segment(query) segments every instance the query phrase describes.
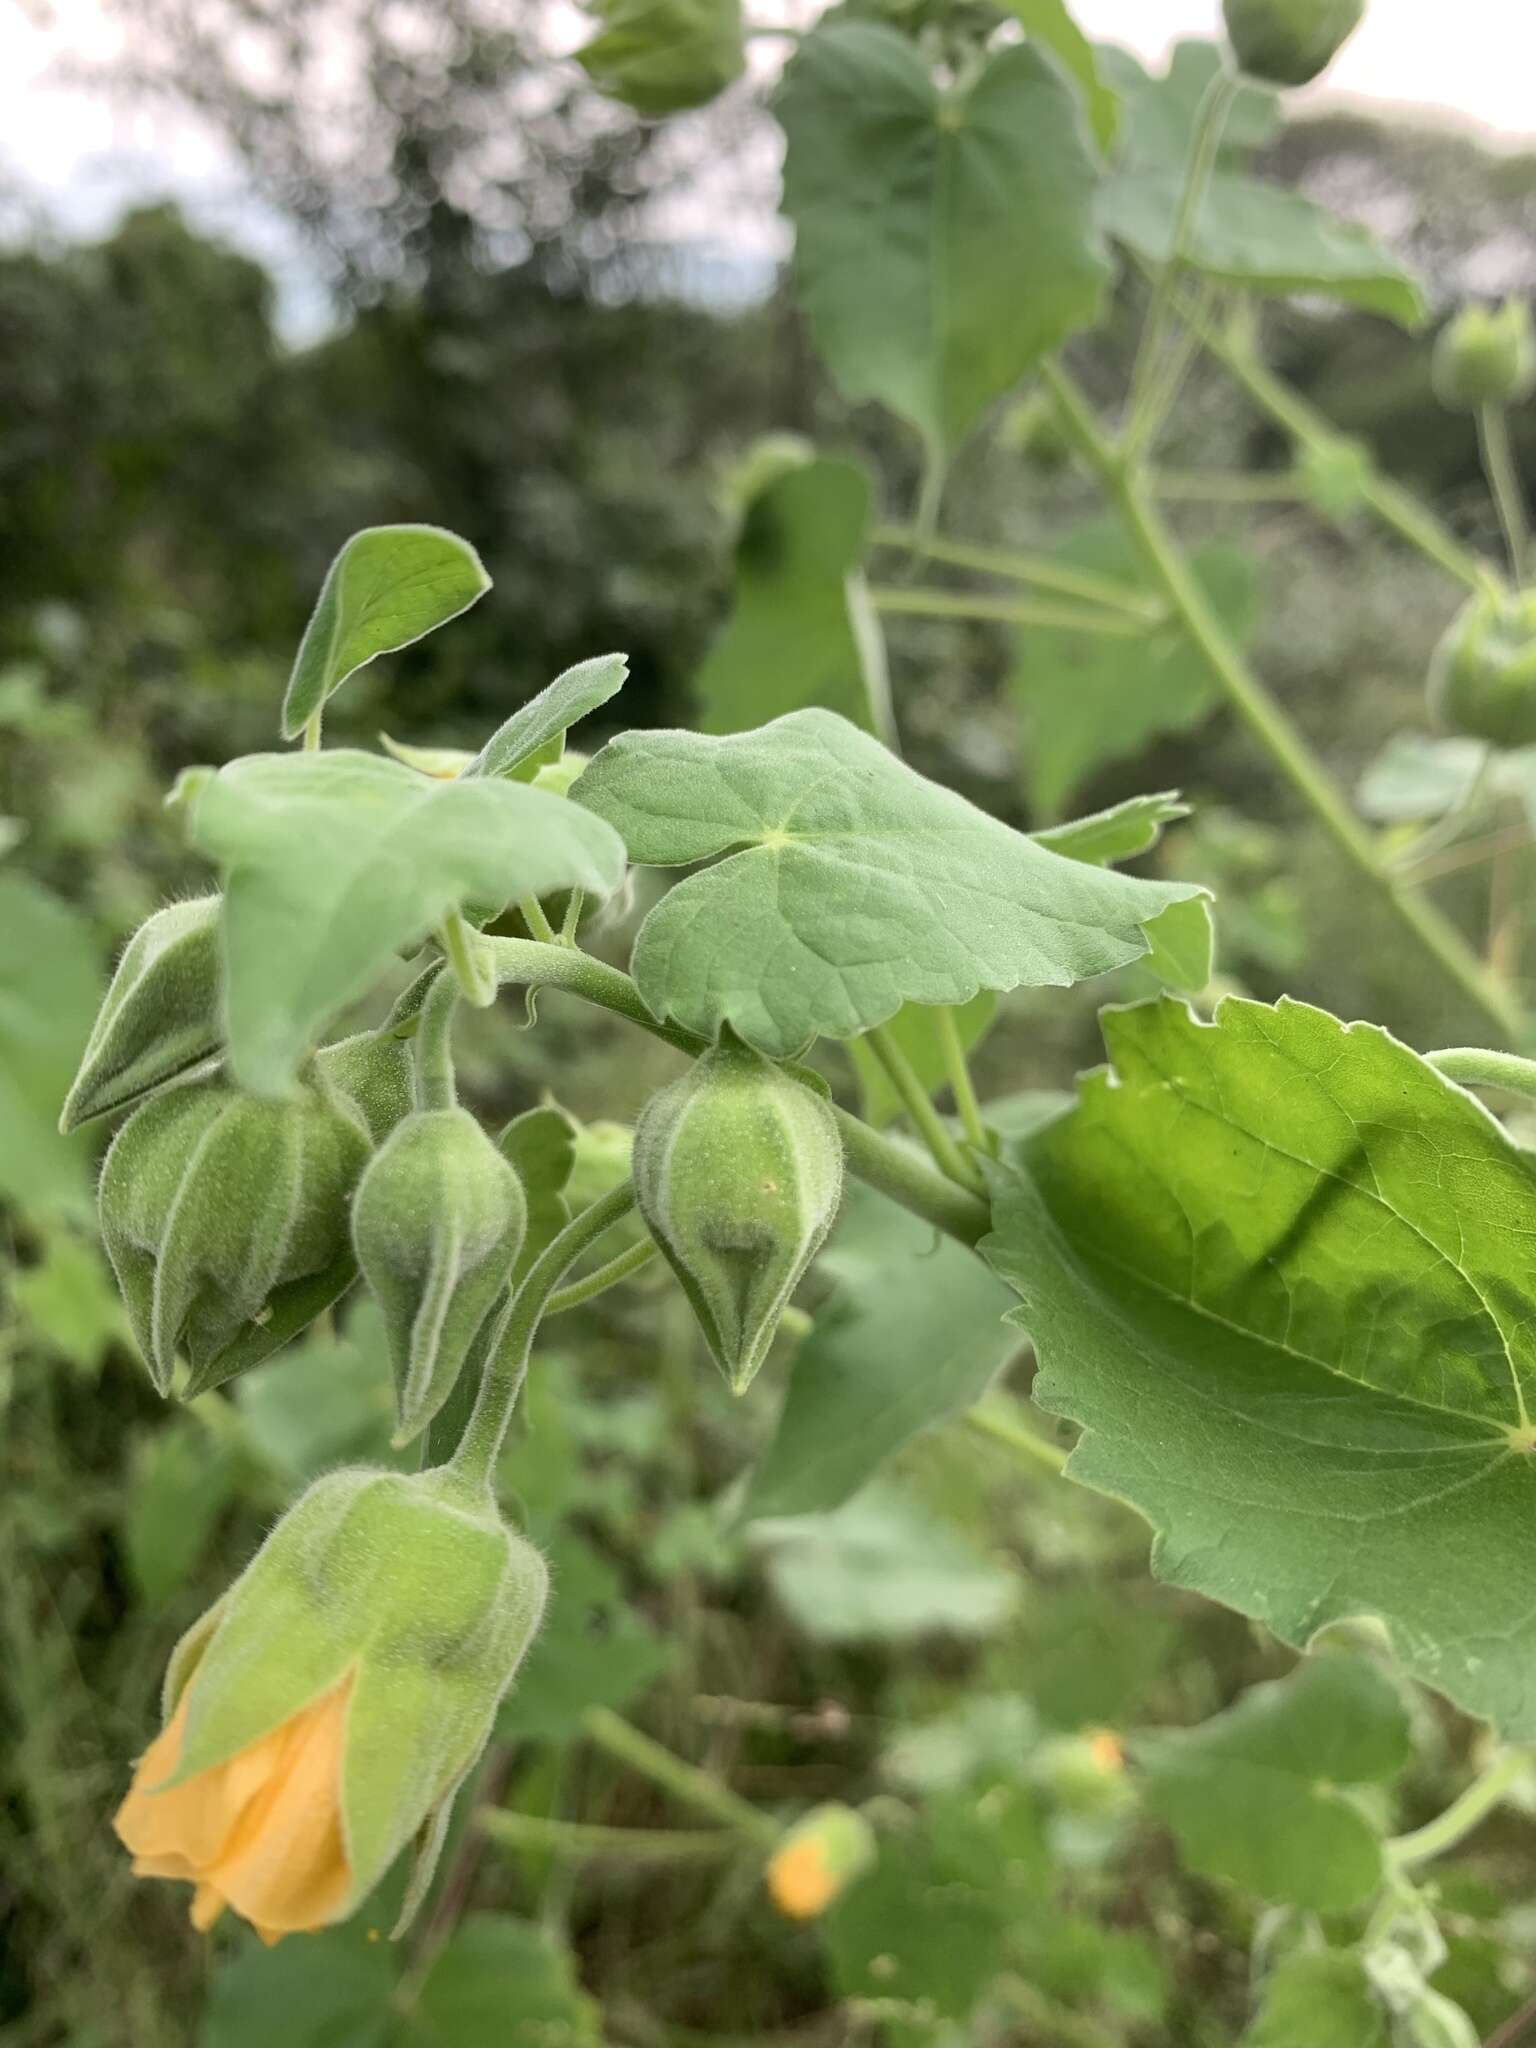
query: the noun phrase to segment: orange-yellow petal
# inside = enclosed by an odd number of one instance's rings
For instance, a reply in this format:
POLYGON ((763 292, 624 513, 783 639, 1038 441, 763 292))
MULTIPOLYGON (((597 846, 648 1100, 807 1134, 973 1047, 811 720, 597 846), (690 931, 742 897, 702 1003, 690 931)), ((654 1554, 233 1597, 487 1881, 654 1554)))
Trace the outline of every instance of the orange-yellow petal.
POLYGON ((840 1887, 828 1864, 821 1844, 812 1836, 788 1843, 771 1858, 767 1866, 766 1879, 770 1893, 777 1908, 789 1918, 806 1919, 820 1915, 836 1895, 840 1887))

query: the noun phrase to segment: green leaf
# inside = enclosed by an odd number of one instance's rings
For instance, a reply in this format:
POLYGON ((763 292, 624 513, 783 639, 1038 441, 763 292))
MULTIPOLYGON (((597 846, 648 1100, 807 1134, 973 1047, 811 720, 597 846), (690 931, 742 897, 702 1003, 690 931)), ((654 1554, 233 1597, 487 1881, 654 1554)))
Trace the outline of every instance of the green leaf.
POLYGON ((465 1919, 434 1959, 419 1992, 405 2038, 410 2048, 513 2048, 514 2043, 537 2043, 539 2048, 601 2048, 599 2007, 580 1990, 569 1951, 547 1930, 529 1922, 480 1912, 465 1919))
POLYGON ((557 753, 567 731, 611 699, 622 689, 628 675, 628 657, 620 653, 591 658, 570 668, 504 722, 463 770, 465 777, 513 777, 553 747, 557 753))
POLYGON ((1209 903, 1206 899, 1197 898, 1171 905, 1144 927, 1150 948, 1144 966, 1171 990, 1197 996, 1209 983, 1213 975, 1216 933, 1209 903))
MULTIPOLYGON (((1421 823, 1439 819, 1469 803, 1481 779, 1489 793, 1536 798, 1536 748, 1491 753, 1486 743, 1473 739, 1404 732, 1393 735, 1359 780, 1356 796, 1358 806, 1365 816, 1387 824, 1421 823)), ((1536 802, 1527 802, 1528 813, 1536 810, 1536 802)))
MULTIPOLYGON (((1097 56, 1100 72, 1119 97, 1121 108, 1119 163, 1178 173, 1188 161, 1198 113, 1210 84, 1226 60, 1218 46, 1208 39, 1187 39, 1175 44, 1165 74, 1152 76, 1132 54, 1116 46, 1099 46, 1097 56)), ((1219 159, 1223 165, 1240 164, 1254 151, 1276 140, 1283 120, 1279 93, 1251 81, 1242 82, 1222 130, 1219 159)))
POLYGON ((1374 1995, 1361 1956, 1342 1950, 1322 1950, 1289 1955, 1265 1978, 1259 2011, 1242 2040, 1242 2048, 1387 2048, 1386 2018, 1374 1995))
POLYGON ((1178 792, 1170 791, 1130 799, 1077 820, 1034 833, 1036 842, 1067 857, 1103 867, 1138 857, 1156 847, 1165 825, 1190 816, 1191 806, 1181 801, 1178 792))
POLYGON ((292 740, 349 676, 378 656, 405 647, 469 608, 491 585, 476 550, 452 533, 429 525, 397 525, 365 529, 349 539, 332 562, 295 659, 282 710, 282 735, 292 740))
POLYGON ((241 1084, 256 1093, 281 1094, 323 1026, 345 1005, 365 994, 399 949, 419 941, 451 911, 469 903, 497 903, 572 886, 605 895, 623 878, 622 849, 613 834, 577 807, 548 792, 497 779, 434 781, 386 758, 348 750, 247 757, 192 785, 189 837, 224 873, 228 1027, 232 1065, 241 1084))
POLYGON ((647 1690, 672 1662, 678 1645, 658 1636, 633 1605, 625 1602, 617 1575, 598 1553, 581 1539, 562 1532, 551 1546, 552 1594, 545 1622, 497 1715, 498 1737, 569 1741, 578 1734, 582 1714, 595 1705, 621 1710, 647 1690))
POLYGON ((339 1464, 405 1462, 390 1448, 394 1429, 393 1383, 380 1309, 370 1298, 361 1300, 348 1316, 344 1336, 312 1336, 286 1349, 259 1372, 244 1375, 234 1384, 233 1395, 250 1453, 293 1488, 339 1464))
POLYGON ((974 1548, 958 1531, 889 1483, 877 1481, 833 1513, 760 1521, 751 1530, 752 1541, 765 1553, 769 1580, 795 1625, 816 1642, 905 1641, 934 1631, 973 1637, 994 1633, 1017 1604, 1018 1582, 1013 1574, 974 1548))
POLYGON ((83 1373, 95 1372, 112 1343, 132 1343, 131 1329, 109 1270, 96 1244, 68 1231, 51 1233, 36 1264, 13 1271, 10 1281, 11 1298, 32 1338, 48 1351, 64 1358, 83 1373))
MULTIPOLYGON (((946 1083, 948 1071, 941 1025, 942 1011, 908 1002, 884 1026, 930 1095, 946 1083)), ((882 1065, 861 1039, 850 1040, 846 1048, 858 1078, 863 1118, 881 1129, 901 1114, 903 1105, 882 1065)), ((996 1015, 997 999, 990 991, 983 991, 972 1000, 951 1011, 962 1049, 968 1052, 986 1036, 996 1015)))
POLYGON ((803 40, 785 73, 776 107, 788 137, 783 204, 796 229, 795 287, 819 348, 845 397, 881 401, 916 427, 935 457, 962 439, 985 409, 1045 354, 1096 318, 1110 271, 1093 213, 1097 168, 1072 90, 1047 58, 1025 45, 996 51, 966 85, 941 90, 912 42, 885 27, 832 19, 803 40))
POLYGON ((593 0, 603 31, 576 53, 598 90, 622 100, 648 119, 656 119, 706 103, 742 75, 745 57, 741 0, 593 0))
MULTIPOLYGON (((1049 627, 1018 633, 1010 689, 1024 719, 1024 783, 1032 805, 1046 815, 1056 815, 1092 773, 1107 763, 1136 757, 1155 738, 1193 728, 1215 708, 1221 695, 1205 660, 1182 627, 1169 623, 1134 640, 1049 627)), ((1256 577, 1251 559, 1234 548, 1213 544, 1194 551, 1191 567, 1229 632, 1241 643, 1251 633, 1256 611, 1256 577)), ((1108 574, 1131 586, 1143 581, 1143 572, 1130 542, 1116 524, 1096 521, 1070 535, 1055 552, 1062 562, 1108 574)))
POLYGON ((517 1174, 523 1188, 527 1206, 527 1222, 523 1241, 508 1282, 514 1286, 570 1219, 570 1207, 564 1195, 576 1158, 576 1127, 568 1114, 554 1105, 543 1105, 519 1114, 501 1132, 496 1143, 517 1174))
POLYGON ((1147 1804, 1171 1826, 1191 1867, 1202 1875, 1227 1881, 1252 1894, 1319 1912, 1345 1911, 1370 1899, 1382 1884, 1383 1864, 1380 1834, 1344 1789, 1389 1781, 1404 1768, 1412 1752, 1405 1702, 1391 1680, 1363 1658, 1334 1653, 1308 1660, 1282 1681, 1253 1687, 1233 1708, 1192 1730, 1138 1738, 1134 1753, 1145 1774, 1147 1804))
POLYGON ((888 697, 882 642, 859 571, 870 526, 870 486, 864 469, 850 462, 821 457, 782 472, 760 489, 746 507, 735 555, 735 606, 695 680, 703 731, 735 732, 806 705, 819 705, 872 728, 871 695, 882 705, 888 697))
POLYGON ((213 1439, 201 1422, 181 1417, 140 1436, 135 1444, 123 1510, 122 1531, 129 1572, 142 1599, 150 1605, 160 1604, 186 1583, 203 1559, 220 1513, 234 1494, 238 1469, 228 1446, 213 1439))
POLYGON ((368 1909, 352 1923, 264 1948, 253 1940, 215 1972, 198 2048, 271 2048, 276 2019, 285 2048, 389 2048, 394 2030, 392 2007, 396 1969, 394 1952, 385 1940, 368 1940, 368 1909))
POLYGON ((1528 1311, 1536 1165, 1477 1103, 1376 1026, 1346 1025, 1304 1004, 1225 1001, 1209 1026, 1165 998, 1103 1017, 1113 1068, 1087 1078, 1077 1110, 1040 1132, 1029 1150, 1031 1178, 1001 1172, 987 1257, 1017 1291, 1042 1364, 1033 1398, 1084 1427, 1071 1475, 1137 1506, 1158 1529, 1153 1561, 1161 1576, 1249 1613, 1298 1646, 1334 1619, 1378 1615, 1408 1671, 1516 1739, 1536 1738, 1536 1620, 1525 1588, 1536 1559, 1536 1434, 1527 1407, 1536 1331, 1528 1311))
POLYGON ((871 738, 826 711, 791 713, 756 732, 715 738, 682 732, 623 734, 596 757, 572 793, 623 833, 635 861, 662 866, 699 862, 736 847, 730 857, 678 884, 645 918, 632 961, 640 991, 651 1010, 713 1040, 724 1025, 770 1057, 792 1057, 818 1036, 850 1038, 881 1024, 907 1001, 960 1006, 985 989, 1064 984, 1126 964, 1146 950, 1140 926, 1168 904, 1202 892, 1193 886, 1135 880, 1061 858, 912 771, 871 738))
POLYGON ((1029 37, 1050 51, 1079 88, 1096 142, 1107 151, 1114 141, 1119 121, 1119 97, 1102 79, 1096 52, 1068 11, 1064 0, 1002 0, 1002 5, 1023 25, 1029 37))
POLYGON ((790 1383, 773 1438, 755 1473, 744 1511, 747 1516, 796 1516, 837 1508, 859 1490, 885 1459, 916 1435, 958 1412, 980 1396, 1017 1345, 1017 1334, 1002 1322, 1010 1293, 966 1248, 936 1234, 888 1199, 855 1183, 819 1268, 837 1280, 836 1292, 795 1354, 790 1383))
POLYGON ((84 915, 20 873, 0 874, 0 1195, 39 1215, 51 1212, 89 1213, 89 1133, 61 1136, 56 1125, 102 993, 99 951, 84 915))

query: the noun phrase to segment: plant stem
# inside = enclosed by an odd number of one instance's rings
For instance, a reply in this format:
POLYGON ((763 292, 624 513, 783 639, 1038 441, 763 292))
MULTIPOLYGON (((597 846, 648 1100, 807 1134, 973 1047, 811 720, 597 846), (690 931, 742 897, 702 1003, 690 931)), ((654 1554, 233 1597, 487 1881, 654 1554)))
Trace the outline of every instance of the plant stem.
POLYGON ((1524 491, 1514 456, 1509 433, 1507 413, 1502 404, 1492 403, 1480 406, 1477 415, 1479 446, 1484 470, 1504 534, 1514 583, 1522 586, 1526 576, 1530 542, 1529 521, 1524 491))
POLYGON ((970 1073, 965 1050, 961 1041, 954 1011, 943 1005, 935 1013, 950 1086, 969 1143, 980 1153, 987 1154, 991 1147, 970 1073))
POLYGON ((935 589, 873 587, 869 594, 876 611, 883 614, 994 622, 1044 630, 1070 630, 1110 637, 1134 639, 1144 637, 1154 623, 1148 616, 1133 617, 1117 611, 1091 611, 1081 607, 998 598, 984 593, 956 592, 935 589))
POLYGON ((1024 1419, 1024 1411, 1020 1403, 1004 1393, 994 1392, 964 1411, 959 1419, 973 1431, 1013 1450, 1058 1475, 1065 1469, 1070 1453, 1040 1436, 1024 1419))
POLYGON ((864 1034, 864 1040, 884 1070, 913 1125, 942 1172, 953 1182, 979 1195, 983 1186, 978 1173, 965 1157, 888 1027, 878 1026, 864 1034))
POLYGON ((1149 488, 1156 497, 1166 500, 1234 504, 1271 504, 1300 502, 1305 494, 1299 479, 1277 472, 1168 471, 1157 470, 1149 475, 1149 488))
POLYGON ((442 972, 432 984, 418 1012, 415 1046, 415 1107, 421 1111, 451 1109, 457 1104, 456 1080, 452 1049, 453 1028, 461 996, 461 986, 452 972, 442 972))
POLYGON ((579 889, 572 889, 569 893, 559 936, 561 943, 574 946, 585 902, 585 893, 579 889))
POLYGON ((660 1248, 648 1237, 626 1249, 585 1277, 557 1290, 549 1299, 544 1310, 545 1318, 563 1313, 592 1299, 636 1273, 652 1260, 660 1248))
POLYGON ((1432 1859, 1455 1847, 1496 1807, 1519 1780, 1531 1770, 1532 1759, 1529 1751, 1513 1748, 1497 1758, 1438 1817, 1418 1829, 1389 1841, 1385 1846, 1389 1864, 1395 1871, 1407 1870, 1432 1859))
POLYGON ((1128 414, 1121 443, 1126 460, 1133 462, 1155 437, 1164 413, 1158 394, 1166 333, 1173 316, 1175 297, 1190 239, 1216 162, 1227 117, 1238 89, 1235 77, 1223 68, 1211 79, 1199 107, 1176 218, 1166 260, 1158 272, 1131 379, 1128 414))
POLYGON ((915 553, 944 564, 997 576, 1086 601, 1155 624, 1163 618, 1163 608, 1146 594, 1110 578, 1054 559, 965 541, 923 536, 912 529, 888 526, 877 528, 872 537, 874 545, 915 553))
POLYGON ((1044 371, 1064 420, 1086 458, 1098 472, 1174 612, 1232 708, 1341 851, 1445 974, 1507 1037, 1519 1041, 1526 1033, 1525 1017, 1511 991, 1499 984, 1437 908, 1415 896, 1383 863, 1375 843, 1303 739, 1245 661, 1146 491, 1120 458, 1072 379, 1058 366, 1048 363, 1044 371))
MULTIPOLYGON (((1247 341, 1212 322, 1198 324, 1203 345, 1230 373, 1258 407, 1286 431, 1300 446, 1321 450, 1332 446, 1340 437, 1328 419, 1268 368, 1247 341)), ((1367 464, 1362 481, 1363 499, 1378 518, 1427 558, 1474 591, 1482 591, 1499 582, 1493 567, 1460 543, 1412 493, 1367 464)))
POLYGON ((576 1822, 494 1808, 482 1808, 476 1815, 476 1825, 487 1838, 500 1846, 548 1852, 569 1857, 614 1858, 633 1861, 688 1861, 728 1857, 741 1847, 740 1829, 678 1830, 629 1828, 576 1822))
POLYGON ((600 1748, 682 1802, 709 1816, 737 1834, 769 1846, 776 1842, 781 1831, 776 1823, 709 1773, 681 1759, 607 1708, 594 1706, 582 1716, 581 1731, 600 1748))
MULTIPOLYGON (((848 1111, 835 1110, 850 1171, 944 1233, 973 1248, 991 1227, 987 1204, 948 1181, 848 1111)), ((487 941, 501 982, 564 990, 625 1019, 692 1057, 706 1050, 706 1041, 650 1014, 628 974, 577 950, 512 938, 492 938, 487 941)))
POLYGON ((487 1008, 495 999, 497 984, 484 936, 467 922, 461 911, 456 909, 448 915, 440 929, 439 938, 454 978, 466 999, 477 1008, 487 1008))
POLYGON ((302 751, 307 752, 318 751, 321 747, 323 723, 323 706, 314 712, 306 722, 302 734, 302 751))
POLYGON ((557 943, 557 934, 538 899, 532 896, 519 900, 518 907, 532 938, 544 943, 557 943))
POLYGON ((1452 1048, 1425 1054, 1426 1062, 1445 1077, 1466 1087, 1496 1088, 1511 1093, 1536 1099, 1536 1060, 1501 1051, 1478 1048, 1452 1048))
POLYGON ((474 1489, 490 1491, 496 1463, 524 1378, 537 1329, 561 1278, 584 1250, 634 1207, 633 1185, 626 1182, 572 1219, 536 1260, 502 1314, 490 1341, 485 1369, 469 1421, 448 1466, 474 1489))

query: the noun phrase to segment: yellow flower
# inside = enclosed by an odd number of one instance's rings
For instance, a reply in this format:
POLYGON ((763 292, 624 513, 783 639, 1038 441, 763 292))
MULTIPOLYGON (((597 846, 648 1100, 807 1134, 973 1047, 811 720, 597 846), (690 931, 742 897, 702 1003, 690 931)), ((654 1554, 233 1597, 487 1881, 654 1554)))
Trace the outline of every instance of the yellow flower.
POLYGON ((876 1858, 874 1835, 862 1815, 840 1804, 827 1803, 806 1813, 783 1834, 764 1871, 766 1886, 777 1909, 790 1919, 804 1920, 819 1917, 876 1858))
POLYGON ((174 1782, 184 1736, 190 1694, 184 1693, 169 1723, 141 1758, 114 1824, 139 1876, 187 1880, 196 1886, 190 1914, 195 1927, 205 1932, 228 1906, 248 1920, 269 1946, 289 1932, 315 1930, 342 1916, 349 1899, 350 1875, 342 1832, 340 1791, 351 1674, 232 1757, 179 1782, 174 1782))

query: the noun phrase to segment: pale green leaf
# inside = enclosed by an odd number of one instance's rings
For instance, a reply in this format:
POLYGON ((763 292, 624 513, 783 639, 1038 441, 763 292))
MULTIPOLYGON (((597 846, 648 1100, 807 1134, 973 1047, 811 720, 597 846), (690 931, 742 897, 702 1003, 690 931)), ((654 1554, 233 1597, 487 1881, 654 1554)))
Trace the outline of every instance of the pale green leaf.
POLYGON ((1253 2024, 1243 2036, 1241 2048, 1385 2048, 1387 2033, 1385 2016, 1373 1994, 1364 1963, 1358 1954, 1339 1950, 1303 1951, 1286 1957, 1264 1981, 1260 2005, 1253 2024))
POLYGON ((129 1573, 141 1598, 151 1606, 164 1602, 188 1580, 202 1560, 218 1518, 235 1490, 237 1466, 229 1444, 217 1442, 203 1425, 190 1418, 180 1418, 138 1436, 132 1455, 122 1513, 122 1533, 129 1573))
POLYGON ((321 1029, 346 1004, 365 994, 399 949, 419 941, 453 910, 467 903, 497 903, 571 886, 606 895, 623 877, 622 847, 612 833, 578 807, 546 792, 498 779, 434 781, 384 757, 340 749, 332 752, 249 756, 192 785, 188 836, 225 876, 226 987, 231 1061, 241 1084, 257 1093, 281 1094, 321 1029))
POLYGON ((1030 1177, 1000 1173, 988 1258, 1016 1289, 1041 1362, 1034 1399, 1084 1427, 1071 1475, 1137 1506, 1158 1529, 1153 1561, 1161 1576, 1239 1608, 1298 1646, 1335 1619, 1379 1616, 1407 1670, 1516 1739, 1536 1738, 1536 1621, 1527 1586, 1536 1562, 1536 1430, 1528 1414, 1536 1331, 1529 1309, 1536 1165, 1471 1098, 1374 1025, 1348 1026, 1304 1004, 1224 1001, 1210 1026, 1164 998, 1103 1018, 1113 1069, 1088 1077, 1077 1110, 1042 1131, 1029 1149, 1030 1177))
POLYGON ((1193 886, 1138 880, 1064 859, 919 776, 867 735, 829 713, 808 709, 747 734, 713 737, 677 732, 625 734, 601 750, 573 793, 622 833, 636 862, 667 867, 731 856, 678 884, 646 918, 635 945, 634 973, 649 1008, 712 1040, 725 1024, 769 1056, 793 1056, 817 1036, 851 1038, 887 1020, 907 1001, 959 1006, 985 989, 1061 985, 1126 964, 1146 950, 1141 925, 1169 903, 1202 893, 1193 886))
POLYGON ((1423 823, 1472 807, 1480 789, 1485 798, 1508 797, 1520 802, 1536 830, 1536 747, 1500 751, 1479 740, 1405 732, 1394 735, 1363 774, 1357 789, 1357 804, 1365 816, 1388 824, 1423 823))
POLYGON ((508 1281, 515 1285, 569 1220, 571 1212, 565 1193, 575 1163, 577 1128, 566 1112, 553 1105, 542 1105, 519 1114, 501 1132, 496 1143, 517 1174, 526 1198, 527 1221, 522 1244, 508 1281))
POLYGON ((623 1710, 663 1674, 674 1659, 677 1643, 661 1637, 624 1597, 618 1575, 587 1542, 562 1530, 550 1545, 553 1592, 543 1626, 497 1716, 498 1737, 569 1741, 578 1735, 582 1715, 594 1705, 623 1710))
POLYGON ((50 1233, 35 1264, 12 1270, 10 1297, 34 1340, 46 1351, 62 1356, 84 1374, 97 1371, 110 1344, 132 1342, 130 1326, 109 1269, 95 1241, 89 1241, 69 1230, 50 1233))
POLYGON ((1105 810, 1033 834, 1037 842, 1062 855, 1096 865, 1114 865, 1149 852, 1159 843, 1164 825, 1189 817, 1191 806, 1181 801, 1178 793, 1171 791, 1128 799, 1105 810))
POLYGON ((476 550, 447 530, 427 525, 396 525, 365 529, 351 537, 333 560, 298 651, 283 702, 282 736, 293 739, 349 676, 382 654, 402 649, 469 608, 491 585, 476 550))
POLYGON ((1380 1834, 1349 1794, 1349 1788, 1390 1781, 1412 1755, 1408 1719, 1399 1689, 1379 1670, 1358 1656, 1327 1655, 1308 1660, 1283 1681, 1253 1687, 1234 1707, 1192 1730, 1141 1737, 1135 1746, 1150 1808, 1172 1827, 1188 1865, 1204 1876, 1226 1880, 1248 1893, 1318 1912, 1341 1912, 1368 1901, 1382 1885, 1383 1863, 1380 1834))
POLYGON ((257 1373, 242 1375, 231 1389, 248 1451, 288 1486, 296 1488, 326 1470, 345 1463, 404 1463, 416 1457, 415 1446, 403 1458, 390 1447, 394 1429, 393 1384, 381 1311, 371 1297, 363 1297, 348 1315, 343 1335, 312 1335, 289 1347, 257 1373))
MULTIPOLYGON (((867 604, 859 572, 869 530, 870 490, 866 473, 854 463, 823 457, 784 471, 757 492, 745 509, 735 559, 734 609, 700 669, 695 686, 704 731, 733 733, 810 704, 837 711, 868 728, 872 723, 866 661, 869 654, 867 604)), ((886 695, 883 662, 877 661, 872 680, 881 700, 886 695)))
MULTIPOLYGON (((945 1084, 948 1072, 941 1023, 943 1011, 910 1002, 897 1011, 884 1027, 908 1061, 924 1090, 931 1095, 945 1084)), ((883 1128, 902 1113, 902 1102, 879 1060, 862 1039, 852 1039, 845 1045, 859 1082, 861 1116, 877 1128, 883 1128)), ((983 991, 969 1002, 950 1011, 962 1050, 968 1052, 980 1042, 993 1024, 998 1000, 990 991, 983 991)))
POLYGON ((547 1928, 506 1916, 478 1913, 465 1918, 435 1956, 417 1995, 401 2048, 511 2048, 521 2042, 540 2048, 601 2048, 600 2009, 580 1988, 570 1953, 547 1928))
POLYGON ((0 875, 0 1195, 36 1213, 89 1211, 89 1167, 92 1143, 89 1133, 59 1134, 58 1117, 103 992, 100 951, 82 913, 19 872, 0 875))
POLYGON ((567 731, 613 698, 623 686, 628 674, 628 656, 615 653, 592 658, 568 669, 503 723, 462 771, 466 777, 512 777, 553 748, 556 755, 567 731))
POLYGON ((1064 0, 1001 0, 1004 6, 1024 27, 1029 37, 1049 50, 1071 77, 1081 92, 1091 128, 1100 147, 1107 150, 1115 139, 1119 117, 1118 95, 1104 82, 1095 50, 1069 12, 1064 0))
MULTIPOLYGON (((1221 49, 1209 39, 1185 39, 1174 45, 1165 73, 1153 75, 1129 52, 1117 46, 1100 46, 1097 52, 1098 70, 1120 99, 1121 117, 1117 162, 1172 172, 1180 171, 1188 160, 1198 113, 1212 80, 1225 63, 1221 49)), ((1223 127, 1219 159, 1223 165, 1241 165, 1251 153, 1275 140, 1282 124, 1280 95, 1269 88, 1247 80, 1240 85, 1223 127)))
POLYGON ((1044 354, 1097 317, 1109 271, 1093 209, 1098 170, 1071 88, 1048 59, 1026 45, 998 50, 966 84, 941 89, 913 42, 882 26, 832 20, 805 38, 788 67, 776 106, 787 135, 784 206, 797 231, 795 275, 798 298, 833 376, 848 399, 881 401, 916 427, 934 455, 950 447, 1044 354))
POLYGON ((1145 926, 1149 949, 1144 966, 1170 990, 1195 996, 1208 986, 1213 974, 1216 934, 1209 901, 1197 898, 1171 905, 1145 926))
MULTIPOLYGON (((1057 813, 1098 767, 1139 755, 1156 737, 1189 730, 1208 716, 1220 700, 1219 688, 1205 660, 1182 627, 1170 622, 1135 639, 1054 628, 1032 628, 1018 632, 1010 688, 1024 718, 1023 753, 1024 783, 1032 805, 1049 816, 1057 813)), ((1194 551, 1191 567, 1228 630, 1240 643, 1251 633, 1256 609, 1256 579, 1251 559, 1234 548, 1213 544, 1194 551)), ((1068 536, 1056 552, 1063 562, 1113 576, 1134 586, 1144 575, 1131 543, 1115 523, 1096 521, 1068 536)))
POLYGON ((837 1280, 836 1291, 795 1353, 790 1384, 773 1438, 757 1468, 744 1512, 749 1516, 794 1516, 837 1508, 864 1485, 884 1460, 914 1436, 965 1408, 981 1395, 1017 1345, 1017 1333, 1003 1323, 1010 1293, 969 1251, 925 1226, 887 1199, 855 1182, 819 1268, 837 1280))

